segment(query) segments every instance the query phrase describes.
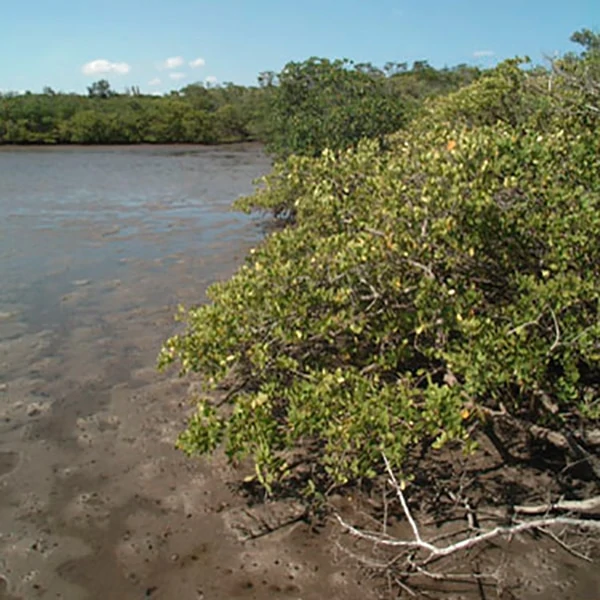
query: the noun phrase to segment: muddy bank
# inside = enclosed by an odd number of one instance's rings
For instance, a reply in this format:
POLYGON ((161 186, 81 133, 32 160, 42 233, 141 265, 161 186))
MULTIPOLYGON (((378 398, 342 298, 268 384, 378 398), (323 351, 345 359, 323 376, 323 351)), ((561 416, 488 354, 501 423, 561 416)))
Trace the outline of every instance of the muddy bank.
MULTIPOLYGON (((192 305, 203 301, 210 283, 230 276, 265 232, 261 221, 228 211, 232 200, 252 189, 251 180, 269 169, 269 161, 255 147, 223 148, 167 147, 0 151, 0 336, 0 599, 188 599, 269 598, 298 599, 386 597, 392 583, 377 569, 359 569, 347 552, 377 561, 394 559, 371 544, 358 544, 330 521, 312 527, 302 519, 303 507, 290 500, 252 505, 234 487, 240 477, 219 454, 211 460, 189 460, 172 447, 189 408, 186 400, 197 387, 197 381, 155 372, 154 366, 161 343, 178 328, 172 318, 177 304, 192 305)), ((487 598, 597 600, 600 581, 596 566, 578 558, 546 536, 519 536, 510 544, 500 540, 443 564, 452 573, 493 571, 499 575, 495 583, 410 581, 415 597, 461 600, 487 598)), ((502 456, 482 440, 481 453, 468 466, 461 452, 438 455, 428 463, 421 455, 409 469, 417 475, 410 489, 410 502, 428 540, 469 524, 468 511, 448 493, 466 496, 478 508, 549 500, 561 492, 543 472, 504 464, 502 456)), ((351 524, 381 532, 386 514, 388 533, 407 539, 411 533, 398 505, 375 484, 368 492, 330 498, 333 507, 351 524)), ((597 540, 589 540, 579 549, 598 557, 597 540)), ((594 482, 587 481, 582 493, 595 494, 594 482)))
POLYGON ((188 460, 172 446, 183 423, 191 381, 157 373, 153 367, 162 341, 177 329, 172 317, 178 303, 189 305, 204 301, 207 285, 231 274, 263 234, 260 221, 228 212, 233 199, 252 190, 252 179, 267 171, 270 163, 255 146, 208 148, 150 147, 27 149, 0 152, 0 374, 0 598, 128 599, 133 598, 278 598, 367 597, 344 564, 332 561, 326 534, 313 533, 297 516, 298 506, 283 504, 262 517, 247 511, 245 501, 231 489, 236 476, 221 457, 209 462, 188 460), (247 540, 270 520, 272 525, 289 520, 290 525, 273 534, 247 540))
MULTIPOLYGON (((301 522, 253 542, 242 541, 249 533, 244 500, 228 486, 237 477, 222 459, 209 462, 189 460, 173 449, 173 440, 180 429, 190 382, 158 376, 152 367, 156 347, 171 326, 170 312, 133 308, 98 322, 83 320, 73 326, 59 343, 48 330, 3 341, 2 369, 13 374, 3 391, 0 507, 2 539, 1 564, 8 585, 3 597, 30 598, 138 598, 321 597, 324 590, 335 597, 346 596, 356 586, 341 566, 332 563, 325 536, 313 534, 301 522)), ((293 505, 275 517, 283 522, 295 514, 293 505)), ((148 284, 156 287, 160 276, 148 284)), ((138 294, 145 288, 141 284, 135 288, 138 294)))

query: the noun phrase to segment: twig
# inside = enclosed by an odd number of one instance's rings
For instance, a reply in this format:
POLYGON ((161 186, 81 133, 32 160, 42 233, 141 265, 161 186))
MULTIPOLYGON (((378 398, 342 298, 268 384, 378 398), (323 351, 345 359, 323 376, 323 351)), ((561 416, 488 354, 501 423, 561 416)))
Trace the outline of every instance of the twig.
POLYGON ((396 492, 411 528, 416 541, 420 543, 423 543, 420 536, 417 525, 412 516, 408 507, 401 487, 398 482, 387 458, 384 453, 383 457, 390 480, 391 483, 396 492))
POLYGON ((552 401, 551 397, 547 393, 542 390, 536 390, 536 395, 540 400, 543 407, 549 412, 555 416, 559 411, 559 407, 556 403, 552 401))
POLYGON ((562 434, 553 430, 533 424, 529 428, 529 433, 536 439, 545 441, 561 450, 569 450, 569 444, 567 438, 562 434))
POLYGON ((518 332, 527 327, 534 325, 538 325, 540 320, 543 315, 542 312, 537 318, 531 321, 526 322, 511 329, 507 332, 507 336, 518 332))
POLYGON ((248 381, 247 379, 243 379, 239 384, 234 386, 235 387, 230 388, 226 394, 215 403, 215 407, 219 408, 226 404, 230 402, 233 397, 239 392, 247 385, 248 381))
POLYGON ((419 262, 408 258, 404 258, 404 261, 411 265, 424 271, 427 275, 429 279, 434 280, 436 279, 434 272, 432 271, 430 267, 419 262))
POLYGON ((555 329, 555 339, 552 345, 549 350, 549 353, 553 353, 552 352, 560 343, 560 331, 559 324, 557 318, 553 309, 549 309, 554 323, 555 329))
POLYGON ((495 580, 496 578, 493 574, 477 573, 476 572, 470 573, 455 573, 451 574, 437 573, 427 570, 415 564, 416 571, 428 578, 438 581, 470 582, 474 580, 481 580, 488 579, 495 580))
POLYGON ((561 516, 545 517, 496 527, 446 546, 438 546, 423 539, 407 504, 403 491, 394 474, 387 457, 383 457, 390 480, 402 507, 405 516, 411 528, 414 537, 414 541, 397 539, 384 535, 362 531, 347 523, 338 514, 336 517, 341 526, 352 535, 379 545, 394 548, 403 548, 407 550, 425 550, 429 555, 419 563, 421 567, 430 562, 473 547, 482 543, 502 536, 511 538, 518 533, 534 530, 539 530, 558 525, 600 530, 600 521, 561 516))
POLYGON ((260 526, 264 527, 264 529, 255 534, 251 533, 244 538, 243 541, 247 541, 256 540, 269 535, 296 524, 306 519, 306 513, 301 514, 275 526, 276 527, 271 527, 264 519, 258 518, 249 512, 244 510, 244 513, 255 521, 260 526))
POLYGON ((372 228, 370 227, 365 226, 364 225, 363 230, 373 235, 381 237, 385 237, 386 233, 372 228))
MULTIPOLYGON (((438 581, 470 581, 477 585, 481 597, 486 598, 485 585, 500 585, 499 568, 493 572, 452 573, 445 572, 441 569, 432 570, 431 565, 440 560, 501 537, 511 541, 515 535, 529 531, 538 531, 548 536, 567 552, 580 559, 591 563, 591 558, 561 538, 571 528, 600 530, 600 520, 594 517, 600 514, 600 495, 584 500, 560 500, 551 504, 511 507, 514 521, 485 530, 477 521, 477 514, 468 501, 462 501, 468 513, 469 528, 425 540, 408 505, 402 485, 398 480, 387 457, 383 455, 389 483, 395 493, 412 533, 412 539, 398 539, 389 535, 386 524, 388 515, 387 499, 384 492, 384 523, 381 531, 368 531, 359 529, 348 523, 337 513, 335 517, 344 530, 359 540, 373 544, 371 552, 374 556, 383 548, 387 549, 393 557, 385 563, 368 556, 358 556, 349 550, 339 546, 345 552, 366 566, 378 569, 385 573, 389 582, 392 576, 400 588, 414 596, 414 592, 404 581, 411 577, 419 575, 438 581), (551 514, 559 511, 582 515, 582 517, 551 514), (544 515, 538 518, 524 519, 524 516, 544 515), (559 532, 551 531, 555 526, 563 526, 559 532)), ((461 496, 448 492, 457 507, 461 502, 461 496)))
POLYGON ((593 562, 591 558, 584 554, 579 552, 572 547, 565 543, 560 537, 549 530, 543 528, 539 530, 544 534, 548 536, 560 546, 565 550, 574 556, 583 560, 587 562, 593 562))
POLYGON ((569 447, 572 452, 577 458, 584 459, 594 474, 596 478, 600 480, 600 459, 590 453, 577 442, 572 434, 568 433, 566 437, 569 447))
POLYGON ((395 578, 395 581, 397 585, 403 589, 412 596, 415 597, 416 593, 407 585, 397 578, 395 578))

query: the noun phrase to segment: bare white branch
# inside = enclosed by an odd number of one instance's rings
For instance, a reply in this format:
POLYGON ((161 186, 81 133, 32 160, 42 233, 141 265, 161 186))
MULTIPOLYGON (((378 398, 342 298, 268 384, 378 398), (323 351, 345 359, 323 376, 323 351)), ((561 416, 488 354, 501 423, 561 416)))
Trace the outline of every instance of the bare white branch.
POLYGON ((522 522, 507 526, 498 526, 473 537, 467 538, 444 547, 438 547, 420 539, 412 541, 393 539, 386 539, 377 535, 364 533, 346 522, 337 514, 337 521, 350 533, 360 538, 382 545, 396 548, 417 549, 425 550, 430 553, 430 557, 442 558, 463 550, 469 549, 481 543, 501 536, 510 537, 522 532, 546 528, 558 525, 565 525, 570 527, 596 529, 600 530, 600 522, 594 520, 566 517, 549 517, 522 522))
POLYGON ((561 336, 559 324, 554 310, 550 310, 554 325, 555 329, 555 339, 552 345, 549 350, 549 353, 552 353, 554 349, 556 349, 560 343, 561 336))
MULTIPOLYGON (((388 570, 394 565, 402 577, 419 574, 435 579, 451 581, 466 578, 473 580, 494 578, 494 574, 463 574, 437 573, 427 570, 426 566, 437 560, 471 548, 499 537, 510 539, 520 533, 536 530, 548 535, 563 548, 580 559, 590 561, 590 557, 576 550, 573 546, 566 543, 561 537, 567 530, 600 530, 600 521, 592 517, 600 514, 600 496, 578 501, 570 500, 560 500, 556 503, 534 506, 515 506, 512 511, 516 515, 544 515, 540 518, 516 520, 509 524, 496 526, 487 530, 470 528, 466 531, 456 531, 450 536, 442 536, 430 542, 424 539, 406 501, 402 485, 396 477, 389 461, 385 455, 383 457, 391 486, 395 492, 405 517, 412 531, 413 540, 393 538, 384 529, 382 533, 362 530, 346 522, 340 515, 336 515, 337 520, 344 530, 360 540, 371 542, 376 546, 396 550, 394 558, 388 563, 375 562, 367 558, 355 557, 364 564, 373 567, 377 566, 388 570), (551 514, 558 511, 585 515, 587 518, 555 515, 551 514), (445 544, 440 543, 444 538, 451 537, 455 538, 463 536, 460 540, 445 544), (563 530, 557 533, 551 530, 560 525, 563 530)), ((472 510, 468 502, 464 506, 472 510)))
POLYGON ((388 460, 384 453, 383 457, 390 480, 392 486, 396 492, 408 521, 410 525, 417 542, 422 542, 417 525, 412 516, 406 502, 402 489, 395 476, 395 475, 388 460))
POLYGON ((583 500, 560 500, 555 503, 542 505, 524 506, 514 506, 515 513, 526 515, 533 515, 548 514, 554 511, 562 511, 581 514, 600 515, 600 496, 596 496, 591 498, 583 500))
POLYGON ((587 562, 593 562, 590 557, 576 550, 571 546, 567 544, 557 535, 553 532, 549 530, 545 529, 540 529, 541 532, 548 536, 560 546, 568 552, 574 556, 583 560, 587 562))

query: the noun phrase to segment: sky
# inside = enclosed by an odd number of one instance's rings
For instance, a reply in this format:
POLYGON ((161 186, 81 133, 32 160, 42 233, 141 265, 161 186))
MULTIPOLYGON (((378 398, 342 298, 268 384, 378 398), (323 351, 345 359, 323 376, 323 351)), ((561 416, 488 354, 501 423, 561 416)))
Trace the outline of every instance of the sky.
POLYGON ((144 92, 163 93, 196 82, 254 84, 260 71, 280 71, 287 62, 304 60, 310 57, 345 58, 382 66, 388 61, 405 62, 428 60, 435 68, 465 63, 488 67, 508 57, 527 55, 540 64, 545 57, 575 49, 568 39, 574 31, 586 27, 600 32, 600 0, 220 0, 7 0, 3 2, 0 24, 0 91, 41 91, 45 85, 64 92, 85 92, 88 84, 106 78, 117 92, 136 85, 144 92))

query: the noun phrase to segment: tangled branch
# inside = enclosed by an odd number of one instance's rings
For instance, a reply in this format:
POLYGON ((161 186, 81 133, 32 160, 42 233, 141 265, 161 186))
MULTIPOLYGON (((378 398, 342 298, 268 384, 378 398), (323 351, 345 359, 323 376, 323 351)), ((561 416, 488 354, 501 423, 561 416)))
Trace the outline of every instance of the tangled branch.
MULTIPOLYGON (((393 564, 401 571, 403 576, 420 574, 436 580, 455 581, 457 574, 432 572, 425 567, 438 560, 472 548, 497 538, 511 539, 515 535, 530 531, 538 531, 547 535, 562 547, 576 556, 587 561, 591 559, 568 546, 552 529, 559 525, 564 529, 595 530, 600 531, 600 522, 597 518, 600 506, 600 496, 580 501, 561 500, 552 504, 536 506, 515 506, 511 512, 514 516, 512 522, 485 530, 470 526, 468 530, 473 533, 454 542, 443 545, 435 542, 424 538, 406 500, 402 485, 397 479, 386 456, 383 456, 390 484, 402 508, 402 512, 412 531, 412 539, 398 539, 387 534, 385 526, 382 533, 362 530, 346 522, 340 515, 336 515, 337 520, 344 530, 360 540, 371 542, 378 546, 393 550, 396 554, 392 563, 378 565, 386 568, 393 564), (556 511, 568 514, 555 516, 556 511), (537 516, 528 520, 526 516, 537 516)), ((359 557, 360 561, 367 566, 373 566, 374 562, 365 557, 359 557)), ((470 579, 486 577, 486 574, 472 574, 470 579)))

